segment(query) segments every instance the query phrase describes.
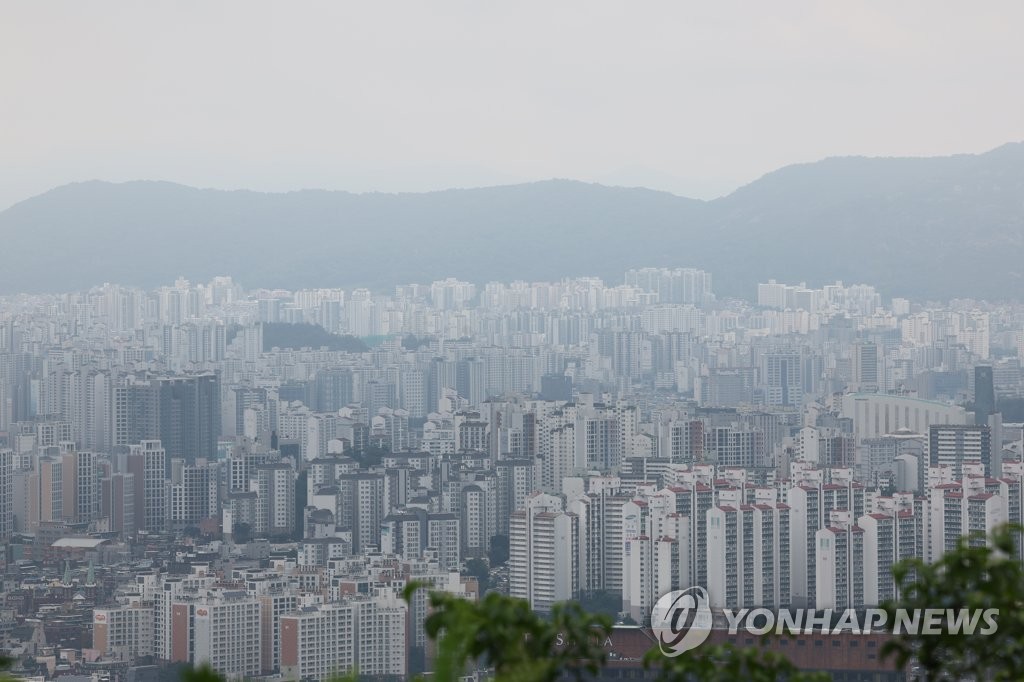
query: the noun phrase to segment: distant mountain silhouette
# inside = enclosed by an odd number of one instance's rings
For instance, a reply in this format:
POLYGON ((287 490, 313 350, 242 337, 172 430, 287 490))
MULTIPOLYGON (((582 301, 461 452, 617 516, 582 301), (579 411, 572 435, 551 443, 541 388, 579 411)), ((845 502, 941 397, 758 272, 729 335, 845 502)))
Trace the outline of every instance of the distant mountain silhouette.
POLYGON ((712 271, 717 293, 753 298, 756 283, 768 278, 819 285, 836 279, 874 284, 887 294, 923 298, 976 297, 1020 299, 1024 293, 1024 143, 1012 143, 983 154, 933 158, 838 158, 782 168, 718 200, 703 202, 659 192, 556 180, 520 185, 411 194, 306 191, 276 194, 196 189, 164 182, 74 183, 26 200, 0 213, 0 292, 78 290, 106 281, 150 287, 184 276, 199 281, 227 273, 248 287, 362 286, 389 291, 394 284, 454 276, 472 281, 551 280, 570 275, 597 275, 617 284, 627 268, 639 266, 696 266, 712 271))

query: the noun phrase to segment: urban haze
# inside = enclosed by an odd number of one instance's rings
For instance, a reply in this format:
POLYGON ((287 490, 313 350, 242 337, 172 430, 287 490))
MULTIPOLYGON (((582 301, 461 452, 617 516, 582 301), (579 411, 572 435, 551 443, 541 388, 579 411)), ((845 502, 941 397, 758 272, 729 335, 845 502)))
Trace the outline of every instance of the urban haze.
MULTIPOLYGON (((227 680, 436 679, 445 643, 430 632, 435 596, 522 605, 546 623, 568 602, 608 618, 610 630, 594 639, 605 664, 592 679, 659 678, 643 657, 660 643, 659 599, 699 587, 715 615, 710 641, 743 650, 758 646, 835 680, 920 680, 917 660, 900 666, 881 652, 898 632, 816 631, 769 641, 728 633, 722 614, 748 609, 865 613, 908 598, 896 565, 916 558, 930 565, 1024 517, 1024 166, 1019 3, 822 6, 789 0, 775 4, 610 3, 424 4, 9 2, 0 17, 0 433, 0 657, 10 676, 42 682, 170 682, 199 668, 227 680)), ((499 660, 466 660, 462 680, 504 679, 499 660)), ((1024 561, 1020 541, 999 558, 1024 561)), ((572 646, 559 632, 551 652, 572 646)))

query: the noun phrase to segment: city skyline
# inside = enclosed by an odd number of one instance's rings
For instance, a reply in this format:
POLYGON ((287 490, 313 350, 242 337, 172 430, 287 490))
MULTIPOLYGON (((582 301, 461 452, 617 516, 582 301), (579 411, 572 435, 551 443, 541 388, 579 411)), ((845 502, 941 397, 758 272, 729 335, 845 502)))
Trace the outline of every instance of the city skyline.
POLYGON ((813 680, 1024 679, 1024 433, 1024 2, 885 2, 602 0, 551 2, 248 0, 10 0, 0 19, 0 597, 0 682, 325 682, 782 679, 813 680))
MULTIPOLYGON (((540 615, 569 599, 601 609, 621 628, 605 646, 614 657, 632 656, 629 628, 649 626, 653 605, 666 593, 700 585, 712 608, 865 609, 901 596, 892 566, 903 560, 940 561, 965 536, 1024 518, 1024 303, 954 300, 939 303, 884 296, 871 284, 760 282, 747 300, 718 296, 715 272, 695 267, 639 267, 607 283, 596 276, 477 284, 451 277, 373 292, 365 288, 245 289, 233 277, 177 281, 149 290, 108 283, 65 294, 0 296, 0 532, 11 593, 74 602, 59 654, 104 674, 156 665, 209 663, 228 678, 272 674, 324 680, 332 670, 356 667, 364 674, 410 676, 435 664, 425 632, 427 598, 402 599, 408 578, 471 601, 492 591, 523 600, 540 615)), ((29 652, 47 628, 28 607, 0 645, 29 652)), ((900 678, 883 660, 838 656, 814 661, 817 668, 900 678)), ((880 646, 892 635, 878 632, 865 646, 880 646)))

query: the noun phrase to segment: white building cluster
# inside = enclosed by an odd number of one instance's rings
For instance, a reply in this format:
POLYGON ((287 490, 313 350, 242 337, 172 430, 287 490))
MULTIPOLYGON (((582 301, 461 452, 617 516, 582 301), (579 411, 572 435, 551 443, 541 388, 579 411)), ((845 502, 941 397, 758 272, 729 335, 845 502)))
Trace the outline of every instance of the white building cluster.
POLYGON ((401 593, 410 580, 467 598, 475 598, 474 586, 461 579, 457 572, 444 571, 433 558, 409 561, 394 555, 376 553, 355 559, 335 560, 313 570, 289 560, 271 560, 270 569, 238 568, 229 575, 208 574, 200 563, 187 575, 145 574, 120 592, 117 605, 93 609, 93 647, 102 655, 125 661, 149 655, 168 662, 207 663, 230 678, 249 678, 277 672, 294 679, 324 679, 340 671, 355 669, 366 675, 407 675, 409 651, 424 656, 426 641, 422 625, 429 609, 422 593, 407 603, 401 593))
POLYGON ((876 607, 899 593, 891 569, 900 560, 918 558, 934 562, 966 536, 970 542, 986 542, 984 535, 1003 523, 1021 523, 1022 464, 1007 464, 1003 479, 986 478, 981 462, 965 463, 963 480, 953 480, 950 467, 928 467, 928 483, 919 491, 884 493, 867 489, 854 479, 853 469, 813 467, 794 461, 790 477, 763 486, 750 481, 743 470, 700 465, 666 464, 657 477, 662 483, 596 474, 563 480, 564 494, 533 493, 511 517, 510 593, 528 600, 537 610, 546 611, 556 602, 600 590, 621 594, 623 614, 644 624, 654 603, 663 593, 696 585, 706 586, 713 608, 787 607, 829 609, 876 607))
MULTIPOLYGON (((959 541, 1020 517, 1024 431, 1011 411, 1024 394, 1020 347, 1024 334, 1024 306, 961 300, 940 304, 883 298, 872 286, 760 284, 756 303, 716 296, 706 270, 660 267, 631 269, 620 284, 579 276, 552 282, 467 282, 454 278, 400 285, 386 292, 363 289, 244 289, 227 276, 196 284, 183 278, 153 292, 108 283, 77 294, 0 296, 0 539, 14 546, 9 553, 53 572, 58 540, 124 546, 123 566, 94 565, 118 591, 96 606, 92 626, 101 659, 209 662, 231 676, 281 675, 312 680, 354 667, 369 675, 405 675, 423 671, 425 596, 406 606, 398 594, 412 576, 471 597, 459 576, 485 568, 494 588, 525 599, 540 612, 571 598, 610 600, 622 618, 643 623, 656 599, 671 589, 700 585, 718 607, 843 607, 874 606, 896 594, 891 565, 910 556, 934 561, 959 541), (178 558, 179 547, 204 547, 217 556, 178 558), (126 579, 144 554, 148 563, 138 583, 126 579)), ((93 563, 120 550, 90 554, 93 563)))

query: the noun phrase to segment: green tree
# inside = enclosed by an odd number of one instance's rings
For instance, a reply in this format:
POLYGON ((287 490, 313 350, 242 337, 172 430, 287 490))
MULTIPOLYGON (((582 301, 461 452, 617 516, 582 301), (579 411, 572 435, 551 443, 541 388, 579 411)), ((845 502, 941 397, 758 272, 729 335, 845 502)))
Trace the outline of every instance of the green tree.
MULTIPOLYGON (((589 613, 576 602, 556 603, 549 620, 538 616, 525 601, 492 593, 477 603, 448 594, 435 592, 429 595, 433 611, 424 625, 428 636, 438 642, 438 656, 435 667, 435 678, 441 682, 456 680, 473 661, 493 669, 498 682, 552 682, 568 674, 579 680, 600 670, 606 658, 602 643, 611 632, 611 618, 589 613)), ((735 680, 749 680, 753 682, 823 682, 831 678, 825 673, 799 671, 784 655, 757 647, 738 647, 728 644, 704 646, 683 656, 665 657, 656 646, 645 656, 644 667, 661 669, 660 678, 666 682, 731 682, 735 680)), ((406 590, 407 600, 419 586, 412 583, 406 590)))
POLYGON ((250 524, 244 522, 232 524, 232 536, 235 542, 239 544, 245 544, 252 540, 252 528, 250 524))
POLYGON ((390 449, 377 446, 378 445, 369 444, 364 448, 347 453, 359 463, 361 468, 368 468, 381 465, 383 456, 390 454, 390 449))
POLYGON ((500 534, 491 537, 488 555, 491 566, 498 566, 503 565, 508 561, 509 555, 509 536, 500 534))
MULTIPOLYGON (((602 644, 611 631, 612 621, 606 617, 586 613, 575 601, 556 604, 547 620, 533 612, 526 601, 490 592, 480 601, 470 601, 444 592, 431 592, 430 597, 432 612, 424 623, 427 635, 438 643, 434 677, 441 682, 456 681, 470 663, 477 662, 493 669, 497 682, 553 682, 568 673, 580 681, 587 674, 596 674, 606 659, 602 644)), ((413 582, 405 589, 406 600, 421 586, 413 582)))
POLYGON ((579 600, 580 604, 585 610, 596 613, 603 614, 616 618, 622 610, 622 599, 621 594, 602 590, 594 590, 582 593, 579 600))
POLYGON ((893 575, 898 588, 899 598, 885 605, 889 624, 894 623, 897 609, 926 609, 979 610, 998 609, 997 630, 990 635, 946 632, 945 624, 941 634, 908 634, 905 630, 882 648, 882 655, 894 657, 897 665, 901 668, 916 660, 928 680, 961 679, 1024 680, 1024 573, 1018 552, 1022 528, 1013 524, 994 529, 986 542, 977 535, 962 538, 956 549, 943 555, 937 562, 929 564, 919 559, 906 560, 893 567, 893 575))
POLYGON ((194 668, 186 668, 182 670, 181 677, 181 682, 223 682, 224 678, 211 667, 207 664, 194 668))
POLYGON ((479 592, 482 596, 486 592, 489 586, 490 570, 486 562, 480 559, 469 559, 466 563, 465 575, 476 578, 479 586, 479 592))

